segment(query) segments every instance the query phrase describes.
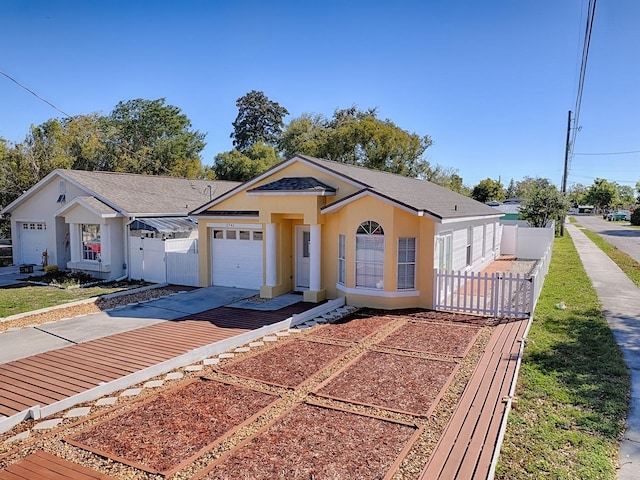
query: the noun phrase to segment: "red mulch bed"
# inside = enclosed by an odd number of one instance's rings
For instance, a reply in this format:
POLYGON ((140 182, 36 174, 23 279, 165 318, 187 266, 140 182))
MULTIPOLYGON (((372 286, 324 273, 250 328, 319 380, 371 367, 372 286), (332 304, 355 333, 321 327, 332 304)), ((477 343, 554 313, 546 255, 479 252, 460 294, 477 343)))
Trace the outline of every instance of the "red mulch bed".
POLYGON ((71 444, 149 472, 170 475, 203 453, 216 441, 253 418, 280 397, 247 388, 210 381, 195 381, 184 386, 163 392, 131 411, 105 421, 67 440, 71 444))
POLYGON ((314 331, 309 334, 309 337, 324 338, 334 340, 341 340, 351 342, 358 342, 377 332, 381 328, 393 321, 393 319, 382 317, 372 317, 368 318, 355 318, 343 323, 330 324, 319 327, 314 331))
POLYGON ((491 318, 460 313, 453 312, 427 311, 419 310, 414 312, 398 312, 398 314, 407 316, 411 318, 411 320, 433 320, 441 322, 449 322, 464 323, 481 326, 493 326, 497 325, 498 321, 496 318, 491 318))
POLYGON ((366 405, 418 416, 428 416, 435 408, 442 394, 451 381, 458 366, 455 362, 420 358, 407 355, 378 352, 366 352, 331 377, 316 390, 317 395, 358 404, 366 405))
POLYGON ((398 463, 416 436, 417 429, 413 426, 308 404, 303 404, 296 407, 255 436, 216 462, 205 471, 205 479, 250 479, 254 480, 291 479, 379 479, 388 477, 397 467, 398 463))
POLYGON ((404 325, 380 341, 377 345, 405 350, 437 354, 458 357, 464 357, 471 347, 480 331, 478 327, 463 325, 422 322, 411 322, 404 325))
POLYGON ((302 383, 343 354, 348 351, 348 347, 301 340, 297 339, 235 363, 221 366, 218 370, 227 373, 264 382, 273 385, 290 388, 294 388, 302 383))

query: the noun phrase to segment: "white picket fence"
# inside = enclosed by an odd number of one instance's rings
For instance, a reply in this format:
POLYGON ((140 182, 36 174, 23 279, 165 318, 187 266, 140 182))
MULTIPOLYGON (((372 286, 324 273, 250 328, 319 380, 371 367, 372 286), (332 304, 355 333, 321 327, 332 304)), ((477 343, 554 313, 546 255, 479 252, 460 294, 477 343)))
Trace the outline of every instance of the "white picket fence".
POLYGON ((545 277, 548 271, 551 255, 552 245, 549 246, 543 256, 537 263, 532 273, 528 274, 519 274, 499 272, 495 273, 463 272, 441 272, 436 269, 434 273, 434 310, 449 311, 498 317, 504 317, 527 318, 532 315, 539 297, 545 277))

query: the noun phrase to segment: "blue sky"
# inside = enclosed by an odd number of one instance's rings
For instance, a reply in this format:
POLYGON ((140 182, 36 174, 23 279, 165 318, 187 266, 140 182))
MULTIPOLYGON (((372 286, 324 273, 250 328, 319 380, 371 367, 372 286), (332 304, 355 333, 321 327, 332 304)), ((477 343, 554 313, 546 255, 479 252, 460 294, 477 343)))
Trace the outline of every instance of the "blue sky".
MULTIPOLYGON (((120 1, 0 0, 0 69, 69 114, 109 113, 120 100, 166 98, 166 103, 177 106, 191 119, 193 128, 207 134, 203 162, 209 165, 217 153, 231 149, 231 125, 237 114, 235 100, 251 90, 259 90, 291 112, 286 121, 308 112, 330 116, 337 107, 378 108, 379 117, 389 119, 405 130, 432 137, 435 143, 425 154, 430 162, 456 169, 470 187, 484 178, 501 179, 504 184, 525 176, 549 178, 559 186, 562 176, 568 111, 574 109, 588 0, 404 1, 246 1, 242 0, 120 1)), ((640 150, 640 4, 638 0, 600 0, 597 5, 575 153, 612 153, 640 150)), ((63 115, 0 75, 0 136, 15 142, 22 141, 30 126, 63 115)), ((640 153, 625 155, 575 155, 568 182, 590 185, 597 176, 632 186, 640 179, 640 153)))

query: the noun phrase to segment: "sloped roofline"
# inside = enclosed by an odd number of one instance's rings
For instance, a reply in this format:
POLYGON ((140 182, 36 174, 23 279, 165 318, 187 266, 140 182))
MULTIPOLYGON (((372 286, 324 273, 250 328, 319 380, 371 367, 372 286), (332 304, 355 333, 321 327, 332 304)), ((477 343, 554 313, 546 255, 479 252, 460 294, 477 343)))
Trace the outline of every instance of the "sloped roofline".
POLYGON ((206 215, 206 210, 227 199, 239 192, 243 190, 247 190, 252 186, 271 175, 283 169, 296 162, 301 162, 320 170, 329 172, 333 175, 340 177, 345 181, 361 188, 366 188, 370 186, 318 163, 314 162, 312 158, 297 154, 293 157, 278 164, 272 167, 256 177, 246 182, 241 184, 225 193, 215 198, 194 210, 188 213, 191 215, 206 215))
MULTIPOLYGON (((55 169, 43 178, 8 205, 0 211, 0 214, 10 213, 27 200, 30 196, 43 188, 47 185, 57 176, 74 185, 78 188, 86 192, 87 196, 92 196, 124 216, 133 217, 152 217, 175 216, 188 216, 186 215, 177 215, 176 212, 162 212, 146 213, 130 212, 123 208, 112 200, 101 195, 66 173, 67 169, 55 169)), ((116 172, 100 172, 103 173, 118 173, 116 172)), ((129 175, 123 172, 122 175, 129 175)), ((91 173, 90 170, 85 172, 91 173)))

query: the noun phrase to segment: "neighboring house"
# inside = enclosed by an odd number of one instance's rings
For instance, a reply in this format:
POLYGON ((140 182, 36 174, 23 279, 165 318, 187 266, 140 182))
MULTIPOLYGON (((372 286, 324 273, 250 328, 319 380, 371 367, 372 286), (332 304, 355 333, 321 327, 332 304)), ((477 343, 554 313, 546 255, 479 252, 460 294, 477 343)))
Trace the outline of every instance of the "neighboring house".
POLYGON ((271 298, 290 291, 302 291, 305 300, 315 302, 346 295, 348 304, 383 308, 432 307, 434 270, 478 270, 493 260, 499 252, 500 232, 498 221, 501 213, 481 203, 426 181, 305 156, 298 155, 192 211, 191 215, 198 218, 200 245, 200 286, 221 285, 259 289, 262 297, 271 298))
POLYGON ((519 221, 519 214, 521 203, 517 202, 505 203, 499 203, 496 205, 489 205, 493 208, 503 213, 503 215, 500 219, 503 225, 507 221, 519 221))
POLYGON ((197 225, 186 215, 190 210, 238 185, 238 183, 95 171, 54 170, 4 209, 0 213, 10 215, 13 246, 13 264, 42 264, 55 265, 59 268, 86 272, 97 278, 114 279, 129 275, 129 247, 130 235, 164 238, 191 237, 197 232, 197 225))

